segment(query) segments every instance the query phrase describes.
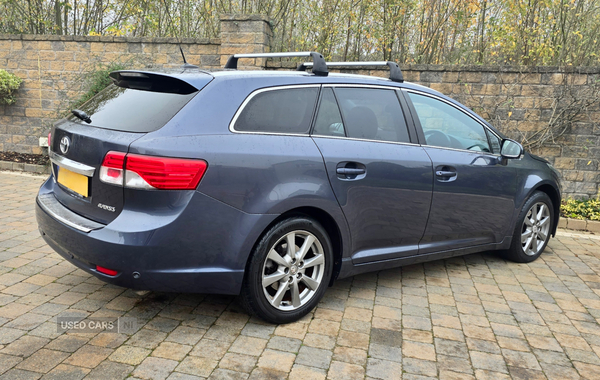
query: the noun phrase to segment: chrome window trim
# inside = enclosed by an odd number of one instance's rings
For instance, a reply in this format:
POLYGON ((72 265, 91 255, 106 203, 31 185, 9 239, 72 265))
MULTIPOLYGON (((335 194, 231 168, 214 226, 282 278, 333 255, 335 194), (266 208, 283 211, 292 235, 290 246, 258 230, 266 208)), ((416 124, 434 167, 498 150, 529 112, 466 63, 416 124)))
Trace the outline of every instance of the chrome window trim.
MULTIPOLYGON (((327 83, 329 84, 324 84, 321 86, 325 88, 338 87, 345 87, 366 88, 380 89, 393 90, 400 90, 404 88, 399 86, 382 85, 360 84, 345 84, 327 83)), ((384 79, 386 78, 381 78, 384 79)))
POLYGON ((497 157, 501 157, 501 155, 500 154, 490 153, 482 151, 469 150, 465 149, 461 149, 453 148, 443 147, 428 145, 419 145, 425 148, 431 148, 447 150, 456 151, 467 153, 471 153, 475 154, 491 156, 497 157))
POLYGON ((271 132, 249 131, 239 131, 235 129, 235 124, 241 113, 245 108, 252 98, 261 93, 269 91, 283 90, 287 89, 304 88, 320 88, 321 84, 305 84, 301 85, 289 85, 269 87, 259 89, 252 92, 248 96, 240 106, 236 112, 234 116, 229 125, 229 131, 233 133, 244 134, 276 135, 283 136, 309 136, 310 129, 305 133, 289 133, 271 132))
POLYGON ((63 167, 71 171, 88 177, 92 177, 94 175, 95 169, 94 167, 90 166, 80 163, 59 155, 54 152, 49 150, 49 157, 52 162, 60 167, 63 167))
POLYGON ((310 137, 323 138, 339 139, 348 140, 358 141, 369 142, 383 143, 399 145, 416 146, 422 146, 419 144, 409 143, 403 142, 399 142, 384 140, 377 140, 367 139, 355 138, 343 136, 338 136, 324 135, 314 134, 310 137))
MULTIPOLYGON (((447 104, 451 106, 464 114, 483 127, 484 129, 489 131, 499 139, 503 141, 502 137, 480 121, 454 104, 436 95, 421 91, 412 89, 403 89, 407 92, 411 92, 420 95, 430 97, 447 104)), ((500 157, 500 154, 491 153, 480 151, 475 151, 466 149, 462 149, 443 147, 434 146, 425 144, 420 144, 423 146, 442 149, 458 151, 464 152, 479 153, 500 157)), ((415 116, 418 118, 418 115, 415 116)))

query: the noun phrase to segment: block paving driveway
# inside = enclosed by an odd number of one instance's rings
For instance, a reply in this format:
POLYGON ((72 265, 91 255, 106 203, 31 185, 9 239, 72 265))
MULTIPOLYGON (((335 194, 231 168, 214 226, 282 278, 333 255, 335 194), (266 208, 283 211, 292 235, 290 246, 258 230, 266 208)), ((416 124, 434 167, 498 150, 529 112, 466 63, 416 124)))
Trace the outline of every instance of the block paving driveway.
POLYGON ((106 284, 66 262, 46 245, 38 233, 34 213, 34 197, 43 178, 0 172, 0 379, 199 379, 421 379, 430 378, 453 379, 576 379, 600 379, 600 236, 560 232, 540 259, 530 265, 510 263, 491 254, 477 254, 358 276, 336 282, 314 313, 297 323, 277 326, 263 323, 240 310, 233 297, 189 294, 138 293, 106 284), (135 333, 57 333, 56 316, 97 317, 135 317, 139 322, 135 333))

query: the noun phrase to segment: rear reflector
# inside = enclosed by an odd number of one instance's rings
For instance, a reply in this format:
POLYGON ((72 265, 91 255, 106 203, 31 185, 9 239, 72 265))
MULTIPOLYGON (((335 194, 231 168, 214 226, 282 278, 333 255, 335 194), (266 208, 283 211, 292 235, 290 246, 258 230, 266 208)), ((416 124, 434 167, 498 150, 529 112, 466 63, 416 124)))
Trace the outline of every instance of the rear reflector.
POLYGON ((203 160, 185 159, 149 156, 111 151, 107 153, 100 169, 100 178, 103 182, 135 189, 193 190, 197 187, 207 168, 207 163, 203 160))
POLYGON ((119 273, 117 271, 110 269, 106 268, 96 265, 96 271, 111 276, 115 276, 119 273))

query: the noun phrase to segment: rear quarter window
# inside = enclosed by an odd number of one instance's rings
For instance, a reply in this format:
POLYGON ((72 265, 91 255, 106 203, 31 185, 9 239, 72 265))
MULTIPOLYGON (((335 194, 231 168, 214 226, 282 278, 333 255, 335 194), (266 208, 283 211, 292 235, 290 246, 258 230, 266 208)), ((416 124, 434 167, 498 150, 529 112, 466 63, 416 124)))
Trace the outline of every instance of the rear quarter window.
POLYGON ((301 88, 293 88, 271 89, 255 93, 245 104, 234 123, 234 130, 242 132, 260 132, 306 134, 309 132, 312 116, 319 91, 318 87, 305 87, 301 88))
MULTIPOLYGON (((197 93, 183 94, 149 91, 119 87, 112 84, 78 108, 90 116, 92 122, 88 125, 108 129, 129 132, 138 132, 142 133, 155 131, 161 128, 187 104, 197 93)), ((72 114, 68 119, 74 122, 86 124, 72 114)))

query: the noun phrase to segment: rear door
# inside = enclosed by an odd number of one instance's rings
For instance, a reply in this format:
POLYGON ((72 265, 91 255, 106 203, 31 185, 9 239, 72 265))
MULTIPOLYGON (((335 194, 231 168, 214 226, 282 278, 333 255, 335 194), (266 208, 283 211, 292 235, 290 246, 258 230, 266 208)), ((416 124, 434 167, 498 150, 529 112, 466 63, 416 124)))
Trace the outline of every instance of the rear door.
POLYGON ((424 232, 430 207, 432 188, 432 169, 431 162, 422 147, 411 142, 406 121, 395 90, 382 88, 323 86, 318 111, 314 124, 312 136, 323 156, 331 185, 350 227, 352 239, 353 263, 357 264, 397 258, 417 254, 418 244, 424 232))
POLYGON ((474 118, 451 103, 433 95, 412 91, 406 92, 412 111, 415 115, 415 123, 425 150, 433 162, 434 174, 433 196, 430 215, 426 230, 420 245, 419 253, 427 253, 494 243, 498 243, 507 235, 514 209, 514 200, 516 192, 516 169, 507 165, 500 155, 500 140, 498 136, 474 118))
MULTIPOLYGON (((90 120, 86 121, 73 115, 57 123, 52 129, 49 147, 54 183, 54 195, 58 201, 71 210, 85 217, 101 223, 108 223, 117 217, 123 208, 123 188, 115 185, 103 183, 99 178, 99 171, 106 153, 110 151, 127 152, 131 143, 151 131, 157 130, 166 124, 198 92, 196 88, 178 79, 166 76, 143 73, 123 73, 114 76, 120 86, 111 85, 80 107, 90 120)), ((206 75, 206 83, 210 82, 211 76, 206 75)))

